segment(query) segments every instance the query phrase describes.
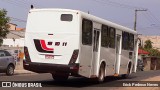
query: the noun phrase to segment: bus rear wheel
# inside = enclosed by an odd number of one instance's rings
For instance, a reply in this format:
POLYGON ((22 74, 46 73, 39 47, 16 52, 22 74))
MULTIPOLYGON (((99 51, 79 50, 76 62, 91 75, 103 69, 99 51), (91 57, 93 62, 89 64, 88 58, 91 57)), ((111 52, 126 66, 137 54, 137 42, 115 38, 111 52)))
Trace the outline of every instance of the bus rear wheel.
POLYGON ((127 73, 122 75, 122 78, 127 79, 125 78, 129 78, 131 69, 131 66, 129 66, 127 70, 127 73))
POLYGON ((69 73, 61 73, 57 72, 59 73, 52 73, 52 76, 55 81, 66 81, 68 79, 69 75, 69 73))
POLYGON ((100 67, 99 72, 98 78, 98 82, 101 83, 104 81, 105 77, 105 67, 103 63, 100 67))

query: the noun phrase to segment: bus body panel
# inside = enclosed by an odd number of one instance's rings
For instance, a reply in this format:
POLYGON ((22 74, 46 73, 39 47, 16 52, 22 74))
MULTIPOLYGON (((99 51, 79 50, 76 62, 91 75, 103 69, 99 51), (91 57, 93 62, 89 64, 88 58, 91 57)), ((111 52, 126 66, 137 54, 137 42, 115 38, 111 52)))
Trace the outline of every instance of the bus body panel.
POLYGON ((91 68, 92 64, 92 49, 94 49, 90 46, 86 46, 82 45, 80 49, 81 49, 81 53, 79 59, 80 59, 79 64, 80 62, 79 73, 79 74, 86 77, 90 77, 91 73, 92 66, 91 68))
POLYGON ((122 50, 121 57, 121 67, 120 72, 121 74, 125 74, 127 71, 127 67, 129 60, 129 51, 125 50, 122 50))
POLYGON ((101 24, 94 22, 93 21, 92 36, 92 43, 94 43, 90 46, 85 45, 81 44, 81 48, 80 63, 80 67, 79 74, 81 75, 89 78, 94 75, 97 76, 98 74, 98 69, 100 69, 96 67, 99 67, 100 58, 99 60, 100 54, 100 49, 101 43, 100 45, 101 39, 100 41, 101 37, 101 33, 100 35, 101 28, 101 24), (95 50, 94 49, 94 48, 96 44, 97 51, 95 50))
MULTIPOLYGON (((56 65, 55 68, 62 67, 59 65, 65 65, 68 67, 69 64, 74 50, 79 50, 79 36, 80 38, 79 29, 79 14, 75 13, 77 12, 61 11, 62 12, 52 10, 46 11, 47 10, 37 11, 31 10, 29 13, 27 22, 25 38, 25 47, 27 47, 31 61, 32 62, 27 62, 26 66, 28 69, 28 70, 32 70, 31 66, 34 68, 34 64, 36 64, 35 66, 40 69, 35 69, 32 71, 39 72, 41 68, 42 69, 48 65, 49 66, 56 65), (61 20, 61 16, 62 14, 67 15, 72 15, 72 21, 63 21, 61 20), (27 66, 29 63, 31 65, 29 66, 27 66)), ((79 60, 78 57, 75 63, 79 63, 79 60)), ((53 69, 53 71, 47 71, 49 72, 54 72, 55 69, 53 69)), ((53 68, 51 67, 47 68, 49 69, 53 68)), ((43 70, 41 71, 48 72, 44 70, 43 70)))
POLYGON ((115 49, 102 47, 101 48, 100 60, 105 60, 106 62, 106 75, 108 76, 109 75, 113 75, 114 73, 114 68, 115 58, 116 60, 115 55, 115 49))
POLYGON ((69 35, 64 34, 54 34, 54 36, 48 36, 48 34, 42 33, 33 33, 29 32, 31 33, 26 32, 26 37, 27 35, 25 42, 27 43, 25 43, 28 48, 30 56, 32 62, 43 63, 47 63, 60 64, 64 64, 68 65, 73 52, 76 49, 78 49, 79 37, 79 35, 73 34, 74 35, 70 34, 69 35), (33 41, 35 40, 45 40, 45 44, 46 44, 48 48, 53 48, 53 53, 47 53, 39 52, 36 48, 36 47, 40 47, 41 46, 36 46, 35 42, 33 41), (48 42, 52 42, 52 45, 47 45, 48 42), (49 57, 49 55, 52 56, 53 54, 53 58, 51 57, 49 57), (47 57, 48 54, 48 59, 46 59, 47 57), (55 36, 57 35, 57 37, 55 36), (61 35, 61 39, 60 37, 61 35))
POLYGON ((135 66, 134 68, 134 72, 136 69, 137 57, 137 53, 138 43, 136 43, 137 39, 136 36, 137 32, 130 29, 117 24, 111 22, 94 16, 80 11, 75 10, 61 9, 34 9, 29 12, 27 23, 25 38, 25 45, 28 49, 31 60, 32 66, 30 65, 25 64, 27 70, 35 71, 39 72, 38 68, 42 69, 48 67, 49 69, 45 71, 46 70, 42 70, 42 71, 51 73, 57 71, 66 72, 66 70, 71 70, 72 66, 70 63, 70 61, 74 51, 77 50, 79 51, 78 56, 75 62, 74 63, 78 65, 77 68, 77 74, 85 77, 92 78, 92 76, 97 77, 98 77, 100 65, 102 61, 105 61, 106 67, 105 66, 105 71, 106 75, 122 74, 126 74, 127 72, 128 66, 127 66, 130 60, 135 66), (101 33, 102 25, 106 25, 115 29, 116 34, 115 35, 115 48, 110 48, 102 47, 101 44, 101 33), (92 21, 93 25, 92 34, 92 45, 83 45, 82 42, 82 20, 85 19, 92 21), (122 50, 122 32, 127 32, 135 35, 135 44, 134 51, 124 50, 122 50), (73 15, 73 20, 69 21, 63 21, 61 17, 62 15, 63 14, 68 15, 69 13, 72 17, 73 15), (37 68, 33 70, 31 69, 33 67, 36 66, 37 68), (130 58, 130 53, 132 53, 132 58, 130 58), (33 63, 38 63, 36 65, 33 63), (39 67, 43 66, 43 68, 39 67), (30 68, 29 70, 28 67, 30 67, 30 68))
POLYGON ((98 76, 99 72, 100 62, 101 62, 100 57, 101 48, 100 50, 101 44, 101 30, 102 24, 95 22, 93 22, 93 39, 92 37, 93 43, 93 51, 92 60, 93 58, 92 64, 92 68, 91 75, 94 76, 98 76))

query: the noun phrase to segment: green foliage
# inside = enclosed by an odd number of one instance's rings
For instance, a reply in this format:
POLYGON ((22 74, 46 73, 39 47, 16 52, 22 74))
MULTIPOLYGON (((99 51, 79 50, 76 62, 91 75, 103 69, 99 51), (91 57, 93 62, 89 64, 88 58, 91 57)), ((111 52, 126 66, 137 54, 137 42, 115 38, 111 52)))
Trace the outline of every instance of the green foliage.
POLYGON ((8 24, 10 20, 10 18, 5 15, 7 15, 7 11, 4 9, 1 10, 0 8, 0 47, 3 43, 3 38, 6 38, 6 36, 9 32, 8 27, 9 29, 9 25, 8 24))
POLYGON ((152 44, 151 40, 146 40, 145 43, 144 48, 147 49, 152 49, 152 44))
POLYGON ((148 55, 150 56, 155 56, 160 57, 160 51, 156 49, 150 48, 152 49, 143 49, 151 54, 148 55))
POLYGON ((156 49, 151 49, 150 51, 150 53, 151 51, 150 56, 160 56, 160 52, 156 49))
MULTIPOLYGON (((146 40, 145 43, 143 50, 144 50, 150 53, 149 56, 153 56, 160 57, 160 51, 156 49, 153 49, 152 44, 153 43, 149 40, 146 40)), ((142 48, 142 47, 141 46, 141 48, 142 48)))

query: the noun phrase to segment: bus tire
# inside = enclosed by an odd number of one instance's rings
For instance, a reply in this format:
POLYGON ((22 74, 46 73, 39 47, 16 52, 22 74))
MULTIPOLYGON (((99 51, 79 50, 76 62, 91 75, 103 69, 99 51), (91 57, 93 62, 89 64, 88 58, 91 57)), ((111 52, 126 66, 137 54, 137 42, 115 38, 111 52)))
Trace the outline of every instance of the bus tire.
POLYGON ((102 83, 104 81, 105 77, 105 65, 103 64, 102 63, 99 70, 98 81, 100 83, 102 83))
POLYGON ((66 81, 68 79, 69 75, 68 73, 52 73, 52 76, 55 81, 66 81))
POLYGON ((129 78, 131 69, 131 63, 129 63, 127 71, 127 73, 122 75, 122 78, 127 79, 125 78, 129 78))

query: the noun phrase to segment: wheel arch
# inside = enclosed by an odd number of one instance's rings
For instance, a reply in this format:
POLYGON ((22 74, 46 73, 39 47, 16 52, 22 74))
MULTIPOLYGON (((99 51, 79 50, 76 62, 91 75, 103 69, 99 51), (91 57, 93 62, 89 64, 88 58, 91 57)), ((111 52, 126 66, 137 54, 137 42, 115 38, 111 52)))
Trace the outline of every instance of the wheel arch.
MULTIPOLYGON (((107 63, 105 59, 102 59, 100 62, 98 70, 100 70, 101 65, 103 64, 104 65, 105 75, 106 77, 107 71, 107 63)), ((99 75, 99 74, 98 73, 98 75, 99 75)))
POLYGON ((10 65, 14 67, 15 70, 15 65, 13 63, 9 63, 7 67, 10 65))
POLYGON ((130 67, 130 72, 128 73, 131 73, 133 65, 133 62, 130 60, 129 60, 127 65, 127 69, 126 69, 127 71, 130 67))

